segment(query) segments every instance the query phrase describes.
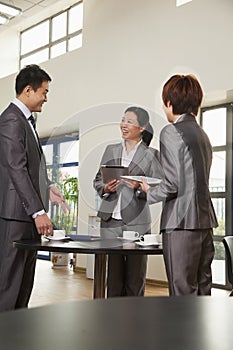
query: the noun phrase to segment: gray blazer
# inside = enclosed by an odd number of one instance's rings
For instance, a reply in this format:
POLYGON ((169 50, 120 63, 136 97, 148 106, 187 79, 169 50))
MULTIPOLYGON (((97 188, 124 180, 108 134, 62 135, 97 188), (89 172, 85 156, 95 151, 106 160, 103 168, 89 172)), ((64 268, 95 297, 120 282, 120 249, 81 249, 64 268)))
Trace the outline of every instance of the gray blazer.
POLYGON ((212 148, 208 136, 198 124, 195 117, 186 113, 181 117, 177 123, 171 124, 164 127, 160 136, 160 152, 161 164, 164 170, 165 180, 160 183, 156 188, 150 188, 147 194, 148 202, 153 203, 163 201, 164 203, 161 220, 161 231, 165 230, 182 229, 205 229, 219 226, 218 225, 210 196, 209 187, 209 176, 212 159, 212 148))
MULTIPOLYGON (((151 216, 145 193, 138 193, 123 183, 121 183, 116 192, 110 194, 106 197, 103 197, 104 191, 104 184, 102 181, 100 170, 99 170, 93 182, 94 187, 102 199, 98 215, 102 220, 107 221, 111 216, 115 206, 117 203, 120 192, 121 194, 121 215, 124 222, 129 225, 147 225, 151 223, 151 216)), ((162 171, 159 160, 159 152, 156 150, 147 146, 142 142, 138 147, 136 152, 129 166, 131 176, 132 175, 138 175, 155 177, 160 178, 162 177, 162 171)), ((113 165, 121 165, 121 160, 123 148, 122 143, 108 145, 104 153, 100 164, 113 165)))
POLYGON ((0 117, 0 180, 1 184, 0 189, 0 217, 9 219, 32 222, 31 215, 36 212, 42 209, 48 210, 48 201, 49 197, 48 192, 49 181, 47 175, 45 159, 41 148, 38 144, 31 128, 25 117, 19 108, 15 105, 12 102, 0 117))

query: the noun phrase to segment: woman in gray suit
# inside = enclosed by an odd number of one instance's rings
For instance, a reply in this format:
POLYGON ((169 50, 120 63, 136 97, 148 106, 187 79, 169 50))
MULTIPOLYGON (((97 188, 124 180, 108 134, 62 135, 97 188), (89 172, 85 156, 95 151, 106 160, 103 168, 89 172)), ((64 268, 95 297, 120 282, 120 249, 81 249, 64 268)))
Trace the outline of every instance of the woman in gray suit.
POLYGON ((166 269, 168 278, 170 295, 211 295, 211 264, 214 255, 213 234, 213 228, 218 225, 209 192, 209 176, 212 159, 212 147, 208 137, 204 131, 198 124, 196 119, 203 97, 201 86, 195 77, 191 75, 174 75, 164 84, 162 95, 165 113, 170 124, 164 127, 160 135, 160 151, 161 163, 164 170, 165 179, 155 188, 150 188, 144 180, 142 188, 147 194, 148 203, 164 202, 161 220, 161 230, 163 234, 163 250, 166 269))
MULTIPOLYGON (((135 181, 128 181, 115 179, 107 183, 103 183, 100 171, 99 169, 94 181, 94 186, 102 200, 98 214, 101 219, 101 236, 105 238, 115 238, 123 235, 123 231, 135 231, 141 234, 150 233, 151 219, 150 212, 145 193, 139 190, 139 183, 135 181)), ((137 175, 161 178, 162 172, 159 160, 159 151, 149 147, 150 142, 153 136, 153 129, 149 122, 149 116, 147 111, 139 107, 130 107, 127 108, 121 121, 120 126, 122 137, 122 142, 115 144, 108 145, 104 153, 100 164, 111 165, 121 165, 129 167, 130 175, 137 175)), ((111 255, 108 259, 107 297, 128 296, 144 296, 147 261, 147 256, 129 255, 111 255)))

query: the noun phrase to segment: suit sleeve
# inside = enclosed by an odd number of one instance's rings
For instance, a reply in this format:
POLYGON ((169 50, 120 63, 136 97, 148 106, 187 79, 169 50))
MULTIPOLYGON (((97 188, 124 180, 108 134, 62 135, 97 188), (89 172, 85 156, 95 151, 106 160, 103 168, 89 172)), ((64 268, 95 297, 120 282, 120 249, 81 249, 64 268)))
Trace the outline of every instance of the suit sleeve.
POLYGON ((181 137, 180 136, 172 125, 169 125, 162 130, 160 137, 160 160, 162 168, 162 181, 158 186, 154 187, 150 187, 147 193, 147 199, 150 204, 156 203, 161 201, 165 201, 176 197, 177 195, 179 178, 180 152, 181 137))
POLYGON ((157 149, 149 148, 149 150, 152 154, 151 167, 150 173, 148 176, 160 179, 162 179, 164 178, 164 174, 161 163, 160 157, 160 153, 157 149))
POLYGON ((34 165, 28 164, 26 145, 26 133, 25 129, 20 120, 16 115, 12 114, 8 114, 7 119, 1 121, 1 128, 0 132, 1 138, 1 148, 3 151, 1 155, 3 164, 7 169, 7 173, 9 174, 10 180, 13 186, 12 190, 15 190, 28 216, 44 208, 41 200, 32 183, 29 173, 28 168, 34 165))

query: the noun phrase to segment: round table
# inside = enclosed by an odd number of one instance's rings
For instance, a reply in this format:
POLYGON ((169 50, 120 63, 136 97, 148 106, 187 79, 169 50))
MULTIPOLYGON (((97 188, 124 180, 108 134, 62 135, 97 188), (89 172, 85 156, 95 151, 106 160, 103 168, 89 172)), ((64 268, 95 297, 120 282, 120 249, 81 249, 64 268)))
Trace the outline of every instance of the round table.
POLYGON ((28 240, 14 241, 14 248, 20 249, 67 253, 88 254, 95 254, 94 277, 94 285, 93 298, 105 298, 106 272, 106 256, 112 254, 121 254, 126 255, 132 254, 155 255, 161 255, 163 252, 161 245, 140 246, 135 242, 128 241, 121 239, 103 239, 98 237, 94 237, 87 236, 87 240, 85 242, 82 235, 82 240, 78 240, 79 235, 75 235, 73 240, 56 241, 52 240, 39 242, 28 240))

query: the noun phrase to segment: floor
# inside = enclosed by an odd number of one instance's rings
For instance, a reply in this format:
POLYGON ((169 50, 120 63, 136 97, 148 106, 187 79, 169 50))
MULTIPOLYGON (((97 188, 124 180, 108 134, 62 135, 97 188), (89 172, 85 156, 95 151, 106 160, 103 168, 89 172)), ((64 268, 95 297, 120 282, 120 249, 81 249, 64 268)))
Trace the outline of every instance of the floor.
MULTIPOLYGON (((53 269, 50 261, 42 260, 38 259, 37 264, 34 287, 30 302, 28 307, 36 307, 51 304, 60 303, 68 301, 92 299, 93 293, 93 280, 86 278, 85 272, 75 272, 68 267, 66 268, 59 268, 53 269)), ((168 296, 168 291, 166 287, 159 287, 152 284, 146 284, 145 296, 168 296)), ((229 291, 217 289, 212 289, 212 296, 219 296, 228 297, 229 291)))

